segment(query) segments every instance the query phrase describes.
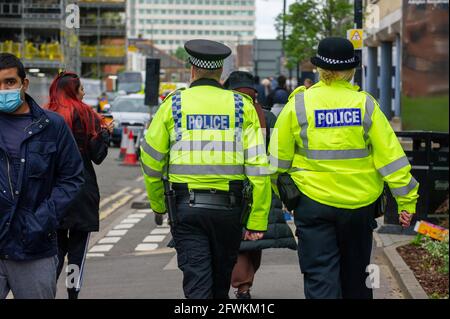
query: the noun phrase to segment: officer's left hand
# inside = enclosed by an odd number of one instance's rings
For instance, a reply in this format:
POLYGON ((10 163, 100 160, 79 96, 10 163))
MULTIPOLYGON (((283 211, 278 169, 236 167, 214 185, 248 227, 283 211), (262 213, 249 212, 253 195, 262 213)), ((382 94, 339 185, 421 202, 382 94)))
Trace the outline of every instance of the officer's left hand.
POLYGON ((249 240, 253 241, 258 240, 263 238, 264 234, 264 232, 258 232, 246 230, 244 236, 244 240, 249 240))

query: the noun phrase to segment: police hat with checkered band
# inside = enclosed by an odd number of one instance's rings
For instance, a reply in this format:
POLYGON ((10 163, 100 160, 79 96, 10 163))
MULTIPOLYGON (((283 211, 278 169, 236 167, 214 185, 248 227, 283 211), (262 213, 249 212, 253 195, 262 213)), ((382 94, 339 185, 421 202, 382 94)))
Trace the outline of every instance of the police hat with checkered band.
POLYGON ((315 57, 311 57, 311 63, 314 65, 323 69, 332 70, 345 70, 354 68, 358 66, 360 61, 358 56, 355 55, 353 44, 348 40, 344 38, 334 37, 329 37, 320 41, 318 47, 317 53, 315 57))
POLYGON ((223 67, 224 59, 231 54, 231 49, 223 44, 218 42, 208 40, 200 39, 194 39, 186 42, 184 46, 186 50, 189 55, 189 61, 192 65, 202 69, 209 69, 213 70, 223 67))

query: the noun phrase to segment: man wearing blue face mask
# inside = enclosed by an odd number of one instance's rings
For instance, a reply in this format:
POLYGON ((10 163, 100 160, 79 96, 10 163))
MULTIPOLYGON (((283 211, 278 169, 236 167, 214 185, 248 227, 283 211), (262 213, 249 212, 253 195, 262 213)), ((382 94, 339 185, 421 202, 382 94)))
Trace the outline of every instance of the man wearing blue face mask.
POLYGON ((56 278, 57 256, 56 229, 66 208, 74 198, 84 181, 82 176, 83 166, 82 160, 72 134, 62 118, 55 113, 41 109, 32 98, 25 93, 29 84, 23 65, 19 59, 12 54, 0 53, 0 299, 4 299, 11 290, 16 299, 29 298, 35 299, 54 298, 56 293, 56 278))

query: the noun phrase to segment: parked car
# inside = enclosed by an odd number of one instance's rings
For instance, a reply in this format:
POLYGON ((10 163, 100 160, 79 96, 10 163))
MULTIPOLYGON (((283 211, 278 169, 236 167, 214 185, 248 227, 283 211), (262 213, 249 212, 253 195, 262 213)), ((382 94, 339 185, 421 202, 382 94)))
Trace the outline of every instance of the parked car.
POLYGON ((144 104, 144 95, 140 94, 131 94, 129 95, 117 96, 111 105, 109 112, 114 117, 115 126, 112 135, 112 141, 115 146, 120 146, 123 128, 126 126, 133 131, 133 134, 135 141, 142 137, 144 131, 151 119, 151 108, 144 104))

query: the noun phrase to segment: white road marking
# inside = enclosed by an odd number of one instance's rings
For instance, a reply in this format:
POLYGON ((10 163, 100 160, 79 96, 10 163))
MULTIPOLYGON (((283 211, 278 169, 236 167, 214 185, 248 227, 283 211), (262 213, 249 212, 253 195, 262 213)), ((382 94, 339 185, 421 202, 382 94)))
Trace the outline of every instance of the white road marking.
POLYGON ((132 187, 126 187, 121 190, 106 198, 100 201, 100 208, 101 208, 106 204, 111 201, 119 197, 124 193, 128 192, 131 188, 132 187))
POLYGON ((150 235, 146 237, 145 238, 143 241, 144 243, 157 242, 162 242, 166 236, 162 235, 150 235))
POLYGON ((110 251, 113 247, 113 245, 95 245, 88 251, 93 253, 98 252, 106 252, 110 251))
POLYGON ((140 194, 143 190, 139 188, 136 188, 132 190, 131 193, 135 195, 140 194))
POLYGON ((139 222, 142 219, 138 218, 127 218, 123 220, 122 219, 121 223, 126 224, 130 224, 130 223, 134 224, 139 222))
POLYGON ((170 232, 170 228, 156 228, 154 229, 149 233, 153 235, 160 234, 168 234, 170 232))
POLYGON ((127 217, 128 218, 143 218, 147 216, 146 214, 132 214, 127 217))
POLYGON ((100 220, 102 220, 108 216, 112 213, 117 209, 124 205, 131 199, 135 196, 132 195, 127 195, 125 196, 119 200, 113 203, 112 206, 105 210, 100 212, 100 220))
POLYGON ((122 230, 110 230, 107 234, 106 236, 122 236, 124 235, 129 231, 126 229, 122 230))
POLYGON ((137 182, 144 181, 144 176, 140 176, 136 178, 135 181, 137 182))
POLYGON ((114 244, 118 242, 121 238, 122 237, 106 237, 102 238, 102 239, 98 241, 98 244, 114 244))
POLYGON ((133 224, 120 224, 114 227, 115 230, 125 229, 129 229, 133 227, 135 225, 133 224))
POLYGON ((137 209, 139 210, 135 210, 139 213, 146 213, 146 214, 154 212, 150 209, 137 209))
POLYGON ((175 254, 168 263, 163 269, 164 270, 174 270, 178 269, 177 258, 177 254, 175 254))
POLYGON ((158 244, 140 244, 134 249, 137 251, 148 251, 155 250, 158 246, 158 244))
POLYGON ((94 257, 102 257, 106 256, 102 253, 87 253, 86 256, 87 258, 94 257))

